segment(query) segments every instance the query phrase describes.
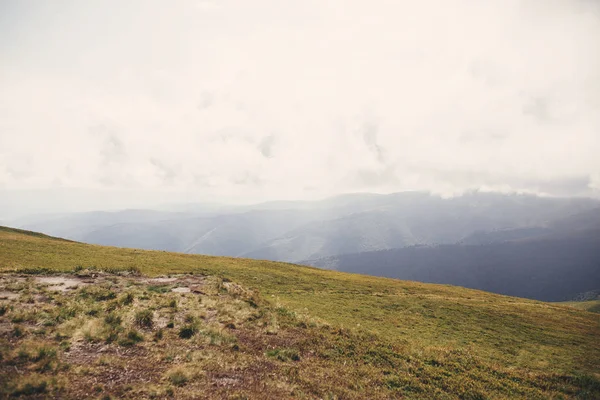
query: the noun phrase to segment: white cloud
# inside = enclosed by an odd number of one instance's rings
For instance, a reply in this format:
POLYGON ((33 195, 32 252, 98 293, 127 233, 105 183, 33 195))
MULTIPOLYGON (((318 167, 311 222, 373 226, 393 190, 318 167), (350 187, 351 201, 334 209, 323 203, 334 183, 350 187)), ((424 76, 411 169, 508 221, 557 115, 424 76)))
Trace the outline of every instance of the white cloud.
POLYGON ((187 192, 222 200, 317 197, 345 191, 429 190, 448 195, 475 188, 561 194, 597 194, 600 165, 600 10, 597 3, 586 1, 533 0, 377 1, 181 1, 173 2, 60 2, 28 4, 15 1, 4 4, 12 23, 1 23, 0 110, 0 187, 8 190, 55 187, 105 188, 187 192))

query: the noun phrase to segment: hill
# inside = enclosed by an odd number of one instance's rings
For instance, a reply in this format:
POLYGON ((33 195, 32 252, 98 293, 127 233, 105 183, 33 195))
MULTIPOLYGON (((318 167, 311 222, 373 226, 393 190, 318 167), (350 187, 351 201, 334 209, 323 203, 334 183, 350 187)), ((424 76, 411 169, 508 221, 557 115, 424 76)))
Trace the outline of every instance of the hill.
POLYGON ((1 307, 0 326, 0 390, 1 394, 61 398, 103 397, 136 398, 327 398, 331 399, 400 398, 479 399, 488 398, 598 398, 600 394, 600 348, 596 345, 600 329, 600 315, 572 308, 445 285, 437 285, 357 275, 274 262, 105 247, 59 240, 9 228, 0 230, 1 307))
POLYGON ((575 296, 569 301, 563 302, 562 304, 580 309, 585 310, 592 312, 600 313, 600 290, 593 290, 581 293, 580 293, 575 296))
POLYGON ((579 309, 597 313, 600 313, 600 300, 591 300, 587 301, 579 301, 563 302, 562 304, 579 309))

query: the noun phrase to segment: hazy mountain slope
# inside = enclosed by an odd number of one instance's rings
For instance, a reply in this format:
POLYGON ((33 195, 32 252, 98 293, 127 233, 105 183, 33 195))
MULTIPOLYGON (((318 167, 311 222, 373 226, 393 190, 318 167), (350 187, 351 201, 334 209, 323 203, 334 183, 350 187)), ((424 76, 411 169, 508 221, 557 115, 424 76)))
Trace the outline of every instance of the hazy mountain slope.
POLYGON ((24 217, 11 221, 11 225, 24 229, 42 232, 51 235, 63 237, 75 240, 83 240, 87 234, 101 228, 117 224, 139 224, 143 226, 146 224, 166 220, 186 219, 191 217, 195 214, 186 213, 158 211, 152 210, 123 210, 108 212, 104 211, 88 212, 68 214, 35 215, 24 217))
POLYGON ((344 255, 305 262, 309 265, 338 270, 426 282, 452 284, 509 295, 524 297, 548 301, 563 301, 571 298, 574 294, 595 289, 600 286, 600 229, 567 233, 555 236, 550 235, 533 238, 480 245, 454 245, 426 246, 344 255))
POLYGON ((312 219, 317 218, 317 214, 306 211, 273 210, 275 211, 255 211, 210 217, 169 220, 146 224, 135 223, 110 225, 90 232, 80 237, 83 242, 105 245, 174 251, 214 255, 224 255, 235 256, 251 249, 258 244, 277 236, 312 219))
POLYGON ((562 232, 574 232, 586 230, 594 230, 600 228, 600 207, 598 207, 569 215, 565 217, 553 221, 549 226, 551 228, 557 233, 562 232))
MULTIPOLYGON (((417 192, 406 192, 386 195, 366 194, 349 194, 313 202, 273 202, 254 205, 217 208, 214 204, 210 209, 224 214, 198 216, 194 214, 136 210, 108 213, 87 213, 59 216, 44 220, 29 219, 17 226, 88 243, 215 255, 244 256, 253 258, 286 261, 298 261, 348 253, 396 248, 420 244, 450 244, 465 241, 469 243, 480 241, 490 242, 491 231, 522 233, 532 228, 545 229, 550 223, 576 213, 598 207, 600 203, 587 199, 542 198, 533 196, 474 193, 448 199, 417 192), (486 232, 487 238, 472 237, 475 232, 486 232)), ((198 209, 209 210, 205 205, 198 209)), ((185 209, 194 209, 188 204, 185 209)))
MULTIPOLYGON (((531 228, 536 236, 552 221, 599 206, 596 201, 585 199, 553 199, 530 196, 508 196, 493 194, 472 194, 450 199, 445 199, 420 193, 401 193, 375 197, 367 202, 369 210, 350 214, 340 218, 313 222, 272 240, 242 256, 254 258, 287 261, 297 261, 341 254, 397 248, 419 244, 450 244, 464 241, 471 242, 480 240, 473 236, 475 232, 486 232, 494 230, 511 230, 522 233, 531 228)), ((521 234, 516 236, 507 235, 507 238, 524 237, 530 236, 521 234)))
POLYGON ((599 315, 571 308, 444 285, 433 285, 314 269, 282 263, 92 246, 43 237, 34 233, 5 229, 0 230, 0 271, 16 270, 20 273, 1 276, 0 290, 17 298, 2 297, 0 321, 0 393, 5 396, 37 392, 39 397, 80 398, 99 393, 120 398, 172 397, 179 398, 237 396, 243 398, 436 398, 597 398, 600 394, 600 382, 595 374, 600 368, 599 315), (60 293, 43 283, 47 275, 23 275, 75 270, 76 274, 63 276, 87 285, 60 293), (130 273, 137 270, 150 275, 183 274, 164 282, 130 273), (171 292, 173 286, 194 285, 190 293, 171 292), (117 276, 84 269, 89 266, 120 272, 117 276))
POLYGON ((189 243, 183 251, 188 253, 201 254, 237 256, 252 249, 259 244, 318 217, 313 213, 304 211, 286 210, 262 210, 260 211, 252 211, 235 215, 229 215, 219 216, 211 219, 212 228, 189 243))
POLYGON ((375 211, 359 213, 333 220, 323 221, 318 221, 305 225, 278 238, 271 240, 260 248, 243 254, 244 257, 285 261, 293 261, 308 258, 320 257, 357 251, 366 251, 392 247, 408 246, 414 244, 415 240, 407 230, 400 224, 394 224, 384 211, 375 211))
POLYGON ((552 233, 552 229, 545 227, 526 227, 528 228, 503 229, 488 231, 477 231, 460 240, 459 244, 468 245, 476 245, 496 243, 517 240, 530 238, 534 238, 552 233))
MULTIPOLYGON (((185 234, 183 229, 179 229, 175 234, 165 224, 145 223, 123 223, 100 227, 89 232, 85 232, 78 236, 80 241, 92 244, 109 245, 121 247, 138 248, 150 250, 156 250, 177 251, 182 249, 185 245, 183 238, 185 234)), ((182 220, 180 226, 183 228, 184 220, 182 220)), ((172 221, 169 224, 171 227, 174 223, 172 221)))

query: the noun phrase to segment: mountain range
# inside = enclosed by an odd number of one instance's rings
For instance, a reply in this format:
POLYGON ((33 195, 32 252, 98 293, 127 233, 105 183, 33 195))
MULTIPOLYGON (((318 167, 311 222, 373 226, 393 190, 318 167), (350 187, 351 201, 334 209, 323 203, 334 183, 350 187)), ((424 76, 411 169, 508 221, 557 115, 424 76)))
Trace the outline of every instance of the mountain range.
POLYGON ((176 206, 161 210, 134 210, 31 216, 8 222, 11 226, 92 244, 293 262, 337 270, 430 282, 454 284, 512 295, 548 300, 563 300, 577 293, 600 288, 600 254, 595 249, 600 247, 600 201, 586 198, 559 198, 525 195, 472 192, 459 197, 445 198, 419 192, 403 192, 385 195, 371 194, 349 194, 318 201, 273 202, 247 206, 196 207, 192 205, 176 206))

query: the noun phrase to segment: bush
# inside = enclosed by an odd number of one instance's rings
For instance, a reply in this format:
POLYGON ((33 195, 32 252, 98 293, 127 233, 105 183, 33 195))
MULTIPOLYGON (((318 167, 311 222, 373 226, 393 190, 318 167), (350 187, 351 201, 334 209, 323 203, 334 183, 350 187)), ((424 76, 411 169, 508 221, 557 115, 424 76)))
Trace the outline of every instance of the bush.
POLYGON ((195 335, 197 333, 197 329, 198 328, 193 325, 187 325, 183 327, 182 327, 179 332, 179 337, 184 339, 188 339, 195 335))

